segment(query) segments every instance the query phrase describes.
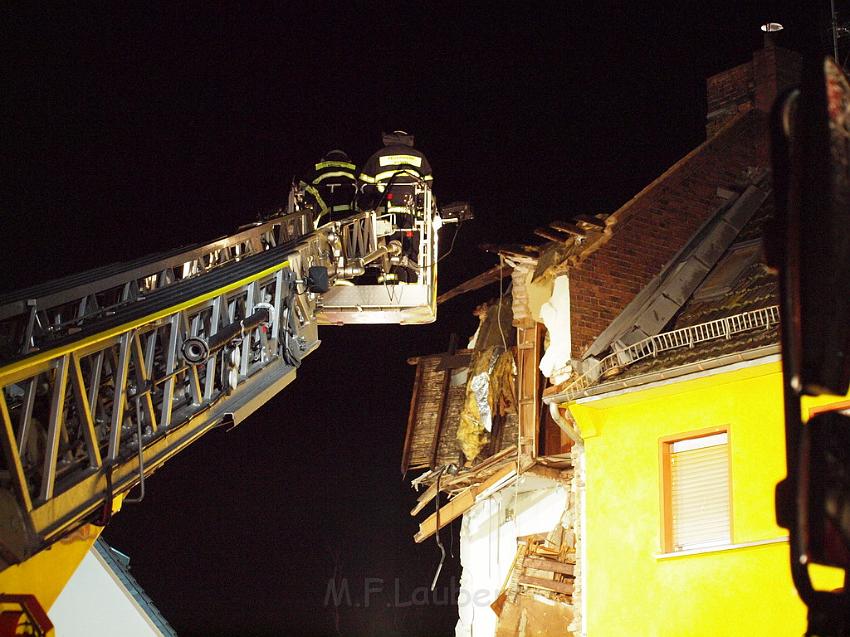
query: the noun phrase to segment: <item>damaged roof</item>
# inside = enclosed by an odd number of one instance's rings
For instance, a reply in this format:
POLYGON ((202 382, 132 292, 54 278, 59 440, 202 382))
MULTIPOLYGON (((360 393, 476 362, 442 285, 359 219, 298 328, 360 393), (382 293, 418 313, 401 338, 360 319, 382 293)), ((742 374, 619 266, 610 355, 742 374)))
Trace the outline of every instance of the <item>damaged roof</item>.
MULTIPOLYGON (((608 354, 594 367, 588 366, 584 374, 546 391, 547 401, 570 400, 648 383, 685 374, 778 353, 778 278, 765 265, 761 239, 765 225, 773 216, 773 197, 766 196, 698 285, 672 317, 656 334, 648 335, 632 345, 616 341, 602 354, 608 354)), ((661 295, 661 287, 651 285, 646 287, 652 294, 661 295)), ((712 241, 709 235, 702 241, 712 241)))

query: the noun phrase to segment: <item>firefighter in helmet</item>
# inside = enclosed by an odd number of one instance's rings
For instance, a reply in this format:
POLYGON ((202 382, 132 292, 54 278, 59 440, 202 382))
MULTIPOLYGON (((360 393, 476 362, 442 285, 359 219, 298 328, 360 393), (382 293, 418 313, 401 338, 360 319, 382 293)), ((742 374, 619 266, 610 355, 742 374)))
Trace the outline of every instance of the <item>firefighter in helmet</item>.
POLYGON ((307 205, 313 209, 317 228, 322 223, 347 217, 354 213, 357 189, 356 178, 356 166, 345 151, 334 149, 325 154, 302 181, 301 185, 307 205))
MULTIPOLYGON (((358 200, 361 209, 372 209, 379 208, 381 212, 395 214, 398 227, 402 229, 402 241, 404 254, 415 264, 418 254, 418 239, 412 231, 414 218, 419 213, 418 204, 415 200, 415 187, 424 185, 430 187, 433 180, 430 164, 424 154, 414 147, 414 137, 405 131, 397 130, 390 133, 383 133, 382 139, 384 146, 370 157, 363 166, 358 179, 358 200)), ((399 270, 396 274, 400 274, 402 279, 415 280, 415 274, 399 270)))

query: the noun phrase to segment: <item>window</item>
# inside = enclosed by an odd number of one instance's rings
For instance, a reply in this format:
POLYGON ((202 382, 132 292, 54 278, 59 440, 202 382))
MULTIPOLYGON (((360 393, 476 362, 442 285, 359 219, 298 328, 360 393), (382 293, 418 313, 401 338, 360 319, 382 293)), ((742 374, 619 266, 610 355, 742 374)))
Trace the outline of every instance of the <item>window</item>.
POLYGON ((696 433, 688 436, 661 440, 661 453, 663 514, 663 549, 666 553, 727 544, 731 542, 731 509, 728 430, 715 430, 708 433, 696 433))

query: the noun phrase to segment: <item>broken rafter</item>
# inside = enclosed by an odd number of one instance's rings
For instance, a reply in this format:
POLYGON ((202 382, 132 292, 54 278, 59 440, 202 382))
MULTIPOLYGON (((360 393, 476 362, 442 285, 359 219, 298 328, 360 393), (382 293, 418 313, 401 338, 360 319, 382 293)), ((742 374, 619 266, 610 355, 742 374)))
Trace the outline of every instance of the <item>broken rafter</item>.
POLYGON ((579 226, 588 226, 594 229, 603 230, 607 227, 605 221, 593 216, 581 214, 574 217, 576 221, 579 226))
POLYGON ((482 244, 478 247, 486 252, 503 255, 509 257, 523 258, 535 260, 537 259, 543 247, 526 244, 507 244, 503 245, 487 244, 482 244))
POLYGON ((585 231, 575 224, 570 222, 562 221, 559 220, 548 223, 550 227, 558 231, 577 236, 585 236, 585 231))
POLYGON ((437 493, 437 486, 435 481, 419 496, 417 504, 411 511, 411 516, 415 516, 432 500, 433 500, 437 493))
MULTIPOLYGON (((512 445, 491 456, 479 464, 454 476, 448 475, 444 475, 441 481, 442 490, 451 491, 460 484, 468 480, 473 480, 484 472, 516 452, 516 445, 512 445)), ((411 512, 412 517, 416 515, 436 496, 436 482, 433 482, 418 498, 418 503, 411 512)), ((430 473, 436 475, 435 471, 430 473)))
POLYGON ((492 268, 460 284, 448 291, 444 293, 437 298, 437 303, 440 304, 462 294, 474 291, 491 284, 499 281, 500 279, 510 275, 511 269, 508 265, 497 265, 492 268))
MULTIPOLYGON (((516 468, 515 464, 509 464, 498 471, 480 484, 471 486, 439 509, 439 528, 441 529, 466 512, 474 505, 478 496, 492 487, 496 487, 500 483, 507 484, 516 474, 516 468)), ((437 531, 437 513, 435 512, 422 522, 419 530, 414 537, 415 543, 420 543, 432 535, 437 531)))
POLYGON ((563 243, 572 238, 572 235, 567 233, 559 234, 559 232, 554 230, 543 228, 537 228, 533 231, 535 235, 554 242, 563 243))

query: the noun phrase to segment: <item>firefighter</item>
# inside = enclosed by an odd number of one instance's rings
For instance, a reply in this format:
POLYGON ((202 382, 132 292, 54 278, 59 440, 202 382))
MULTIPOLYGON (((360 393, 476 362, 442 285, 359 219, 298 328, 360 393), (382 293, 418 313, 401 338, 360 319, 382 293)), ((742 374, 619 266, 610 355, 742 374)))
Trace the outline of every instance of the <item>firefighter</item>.
MULTIPOLYGON (((372 209, 379 207, 389 213, 395 214, 398 227, 403 229, 401 234, 404 255, 414 263, 418 260, 418 241, 412 230, 418 204, 414 199, 416 184, 430 186, 433 180, 430 164, 424 154, 414 147, 414 137, 405 131, 397 130, 392 133, 383 133, 382 139, 384 147, 373 154, 364 165, 359 176, 358 201, 362 209, 372 209)), ((397 268, 387 279, 415 281, 416 275, 408 270, 397 268)))
POLYGON ((362 207, 371 209, 385 202, 388 209, 401 209, 406 202, 404 198, 413 195, 413 185, 417 183, 430 183, 433 179, 430 165, 423 153, 414 147, 414 137, 404 131, 397 130, 392 133, 384 133, 382 137, 384 147, 373 154, 364 165, 359 176, 359 189, 364 203, 362 207))
POLYGON ((314 210, 314 220, 317 227, 322 223, 346 217, 354 213, 357 189, 356 178, 356 166, 345 151, 334 149, 325 154, 319 162, 315 164, 311 172, 300 182, 305 195, 305 202, 314 210))

